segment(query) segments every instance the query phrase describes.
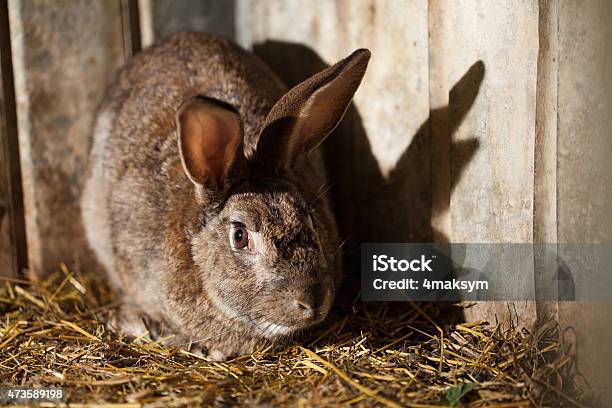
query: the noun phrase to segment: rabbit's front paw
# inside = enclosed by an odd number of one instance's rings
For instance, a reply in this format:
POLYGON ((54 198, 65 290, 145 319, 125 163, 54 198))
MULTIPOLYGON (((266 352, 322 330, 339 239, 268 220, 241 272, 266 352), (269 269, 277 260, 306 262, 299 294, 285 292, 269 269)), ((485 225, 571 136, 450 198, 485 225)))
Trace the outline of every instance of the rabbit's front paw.
POLYGON ((111 317, 108 322, 108 326, 111 330, 116 331, 136 340, 141 339, 152 341, 156 339, 160 336, 160 325, 152 319, 141 309, 136 306, 128 304, 123 304, 111 317))

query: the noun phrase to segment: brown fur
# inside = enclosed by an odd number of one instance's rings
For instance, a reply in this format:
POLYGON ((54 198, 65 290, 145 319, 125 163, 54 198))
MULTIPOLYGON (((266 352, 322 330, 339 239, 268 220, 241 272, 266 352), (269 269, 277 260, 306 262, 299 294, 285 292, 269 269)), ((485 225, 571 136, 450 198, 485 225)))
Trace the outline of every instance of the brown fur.
MULTIPOLYGON (((314 149, 339 122, 365 71, 369 53, 363 49, 290 91, 279 101, 286 88, 258 58, 225 39, 204 34, 184 33, 175 35, 129 60, 109 89, 100 110, 92 147, 90 172, 82 202, 88 239, 124 302, 118 325, 135 336, 141 334, 143 317, 159 335, 175 334, 174 342, 183 345, 193 341, 215 359, 248 352, 322 320, 328 312, 341 272, 337 229, 324 192, 326 181, 320 154, 314 149), (210 146, 210 140, 192 142, 192 130, 177 131, 177 112, 196 97, 219 102, 220 109, 230 108, 241 120, 241 147, 223 150, 211 166, 189 164, 206 159, 197 146, 210 146), (257 239, 255 252, 235 250, 230 242, 233 222, 238 218, 247 227, 250 238, 257 239), (187 177, 191 172, 214 172, 219 181, 206 185, 207 175, 187 177), (316 313, 308 314, 299 304, 316 305, 316 313), (178 151, 179 138, 189 152, 178 151)), ((225 129, 212 120, 202 129, 225 129)))

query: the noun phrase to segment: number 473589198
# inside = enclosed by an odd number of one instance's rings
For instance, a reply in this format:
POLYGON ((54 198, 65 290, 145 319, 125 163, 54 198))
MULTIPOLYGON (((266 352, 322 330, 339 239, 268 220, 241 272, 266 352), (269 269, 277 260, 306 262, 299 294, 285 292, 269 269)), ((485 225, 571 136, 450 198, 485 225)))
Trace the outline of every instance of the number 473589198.
POLYGON ((4 403, 15 402, 42 402, 46 401, 51 402, 65 401, 66 395, 66 391, 64 388, 50 387, 0 387, 0 402, 4 403))

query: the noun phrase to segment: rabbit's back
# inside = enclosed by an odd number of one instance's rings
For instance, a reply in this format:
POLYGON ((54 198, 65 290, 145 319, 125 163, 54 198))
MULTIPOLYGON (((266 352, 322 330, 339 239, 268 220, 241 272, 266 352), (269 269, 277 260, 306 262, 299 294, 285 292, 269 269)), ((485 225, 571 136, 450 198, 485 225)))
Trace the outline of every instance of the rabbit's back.
POLYGON ((131 292, 130 285, 139 285, 138 291, 153 301, 152 295, 156 290, 153 277, 156 269, 163 268, 165 230, 180 221, 175 219, 182 201, 191 198, 184 195, 193 190, 181 171, 175 131, 176 112, 182 103, 195 96, 205 96, 228 103, 240 113, 244 128, 244 148, 247 156, 254 150, 258 133, 268 111, 284 91, 284 87, 274 74, 256 57, 227 40, 210 35, 195 33, 183 33, 175 35, 135 56, 120 70, 115 81, 109 88, 101 106, 94 131, 89 174, 82 200, 83 218, 88 241, 118 289, 131 292), (141 286, 150 282, 151 288, 141 286))

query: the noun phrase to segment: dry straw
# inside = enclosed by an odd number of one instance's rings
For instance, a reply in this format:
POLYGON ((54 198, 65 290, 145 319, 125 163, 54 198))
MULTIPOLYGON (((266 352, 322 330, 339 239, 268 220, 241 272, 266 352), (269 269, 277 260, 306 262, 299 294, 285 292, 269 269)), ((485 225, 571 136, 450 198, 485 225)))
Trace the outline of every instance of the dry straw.
POLYGON ((327 325, 296 340, 291 346, 272 345, 266 350, 221 363, 211 361, 177 348, 169 348, 148 339, 146 333, 137 341, 131 341, 105 329, 103 323, 115 306, 112 294, 105 284, 87 277, 76 276, 63 267, 61 275, 35 284, 17 280, 2 280, 0 291, 0 384, 5 385, 64 386, 68 389, 70 406, 162 407, 175 406, 350 406, 428 407, 432 406, 509 407, 538 406, 585 406, 592 395, 579 392, 573 372, 574 359, 570 349, 561 342, 562 337, 554 324, 545 325, 534 335, 512 328, 491 327, 482 322, 456 323, 456 306, 421 303, 366 304, 349 302, 338 310, 327 325))

